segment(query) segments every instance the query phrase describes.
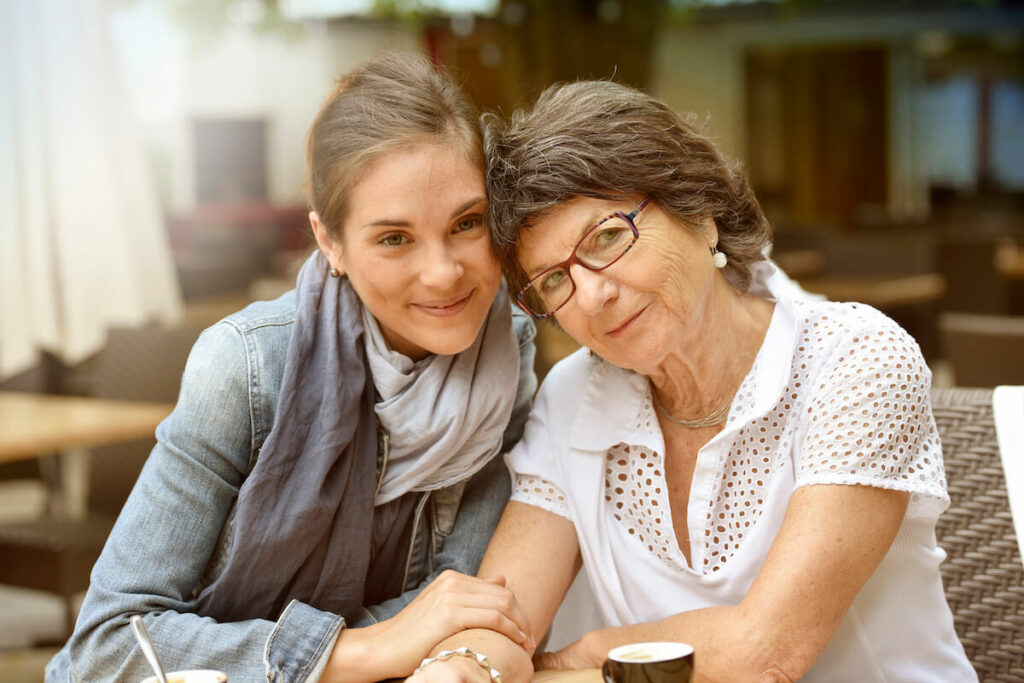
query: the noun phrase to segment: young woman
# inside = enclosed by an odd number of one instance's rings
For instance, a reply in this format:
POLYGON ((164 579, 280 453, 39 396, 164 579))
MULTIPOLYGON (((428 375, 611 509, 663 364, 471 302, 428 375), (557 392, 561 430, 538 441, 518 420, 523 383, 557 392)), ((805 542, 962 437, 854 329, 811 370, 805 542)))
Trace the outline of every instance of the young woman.
POLYGON ((474 111, 451 80, 418 56, 388 55, 372 60, 343 78, 312 123, 307 143, 310 219, 320 249, 303 265, 295 289, 275 301, 255 303, 203 332, 190 357, 175 412, 157 429, 158 442, 98 561, 74 634, 47 668, 47 681, 140 680, 150 672, 128 628, 131 615, 142 614, 166 669, 224 669, 232 681, 372 681, 408 675, 436 643, 462 628, 492 628, 528 648, 528 624, 503 580, 472 577, 510 491, 507 473, 497 454, 519 438, 533 389, 533 325, 525 315, 513 314, 485 223, 486 203, 480 130, 474 111))

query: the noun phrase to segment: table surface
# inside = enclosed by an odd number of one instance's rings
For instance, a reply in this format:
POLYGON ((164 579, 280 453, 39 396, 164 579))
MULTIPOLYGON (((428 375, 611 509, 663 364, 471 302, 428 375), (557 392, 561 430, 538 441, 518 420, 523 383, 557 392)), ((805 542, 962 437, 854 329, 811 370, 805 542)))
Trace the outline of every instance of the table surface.
POLYGON ((831 301, 854 301, 880 308, 938 300, 946 292, 946 281, 941 275, 933 273, 906 276, 848 277, 801 279, 800 284, 806 291, 823 294, 831 301))
POLYGON ((30 459, 69 448, 85 448, 152 436, 157 424, 171 413, 173 404, 135 402, 83 397, 74 397, 12 392, 0 392, 0 462, 30 459))
POLYGON ((544 670, 536 672, 532 680, 535 683, 603 683, 603 677, 600 669, 594 668, 592 669, 585 669, 564 671, 552 670, 544 670))

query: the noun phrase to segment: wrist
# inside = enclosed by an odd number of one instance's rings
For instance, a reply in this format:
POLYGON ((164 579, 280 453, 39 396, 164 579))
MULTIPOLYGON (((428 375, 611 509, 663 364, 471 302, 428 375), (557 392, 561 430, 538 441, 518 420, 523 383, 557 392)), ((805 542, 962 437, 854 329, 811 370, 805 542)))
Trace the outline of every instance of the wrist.
POLYGON ((479 683, 492 683, 488 673, 471 659, 459 657, 443 660, 436 660, 427 665, 423 670, 416 670, 420 673, 440 674, 442 678, 447 679, 453 678, 462 681, 469 681, 479 683), (440 671, 433 671, 436 669, 443 669, 440 671))
POLYGON ((382 657, 380 652, 387 649, 381 647, 377 625, 359 628, 343 628, 339 634, 327 664, 322 680, 326 683, 359 683, 406 676, 413 665, 402 671, 394 665, 400 664, 400 658, 382 657))
POLYGON ((480 677, 480 672, 484 673, 492 683, 502 683, 502 677, 500 672, 492 666, 488 658, 464 646, 450 650, 443 650, 436 655, 424 659, 416 670, 414 674, 431 665, 435 665, 440 662, 453 662, 462 667, 464 671, 469 671, 464 667, 469 666, 477 670, 476 675, 480 677))

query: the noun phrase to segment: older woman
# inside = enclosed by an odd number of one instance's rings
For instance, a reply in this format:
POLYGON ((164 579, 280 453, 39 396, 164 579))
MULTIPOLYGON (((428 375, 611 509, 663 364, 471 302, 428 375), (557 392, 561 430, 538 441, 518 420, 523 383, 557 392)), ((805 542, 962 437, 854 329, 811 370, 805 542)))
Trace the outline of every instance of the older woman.
MULTIPOLYGON (((611 82, 585 82, 548 88, 530 112, 517 112, 506 126, 492 120, 488 149, 491 225, 513 293, 533 317, 552 319, 586 348, 557 364, 540 389, 522 442, 505 458, 515 476, 514 494, 481 566, 481 575, 504 574, 538 635, 545 631, 581 563, 607 626, 536 662, 544 668, 598 667, 611 647, 635 641, 682 640, 696 646, 697 679, 737 681, 963 681, 976 679, 955 634, 937 568, 944 556, 933 535, 936 516, 948 505, 940 445, 928 402, 930 374, 914 341, 896 324, 871 307, 794 297, 783 276, 762 258, 771 230, 744 178, 705 137, 656 99, 611 82)), ((417 673, 420 680, 484 680, 500 671, 506 681, 526 680, 532 671, 529 655, 494 631, 469 630, 443 642, 417 673), (489 671, 473 654, 487 655, 489 671)))

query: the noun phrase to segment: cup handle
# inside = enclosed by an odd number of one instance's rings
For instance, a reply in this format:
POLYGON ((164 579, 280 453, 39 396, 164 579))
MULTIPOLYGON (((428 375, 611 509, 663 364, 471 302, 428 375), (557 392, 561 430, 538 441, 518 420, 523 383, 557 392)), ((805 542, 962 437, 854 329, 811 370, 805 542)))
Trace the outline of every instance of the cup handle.
POLYGON ((610 667, 611 661, 606 659, 602 666, 602 676, 605 683, 615 683, 614 679, 611 672, 610 667))

